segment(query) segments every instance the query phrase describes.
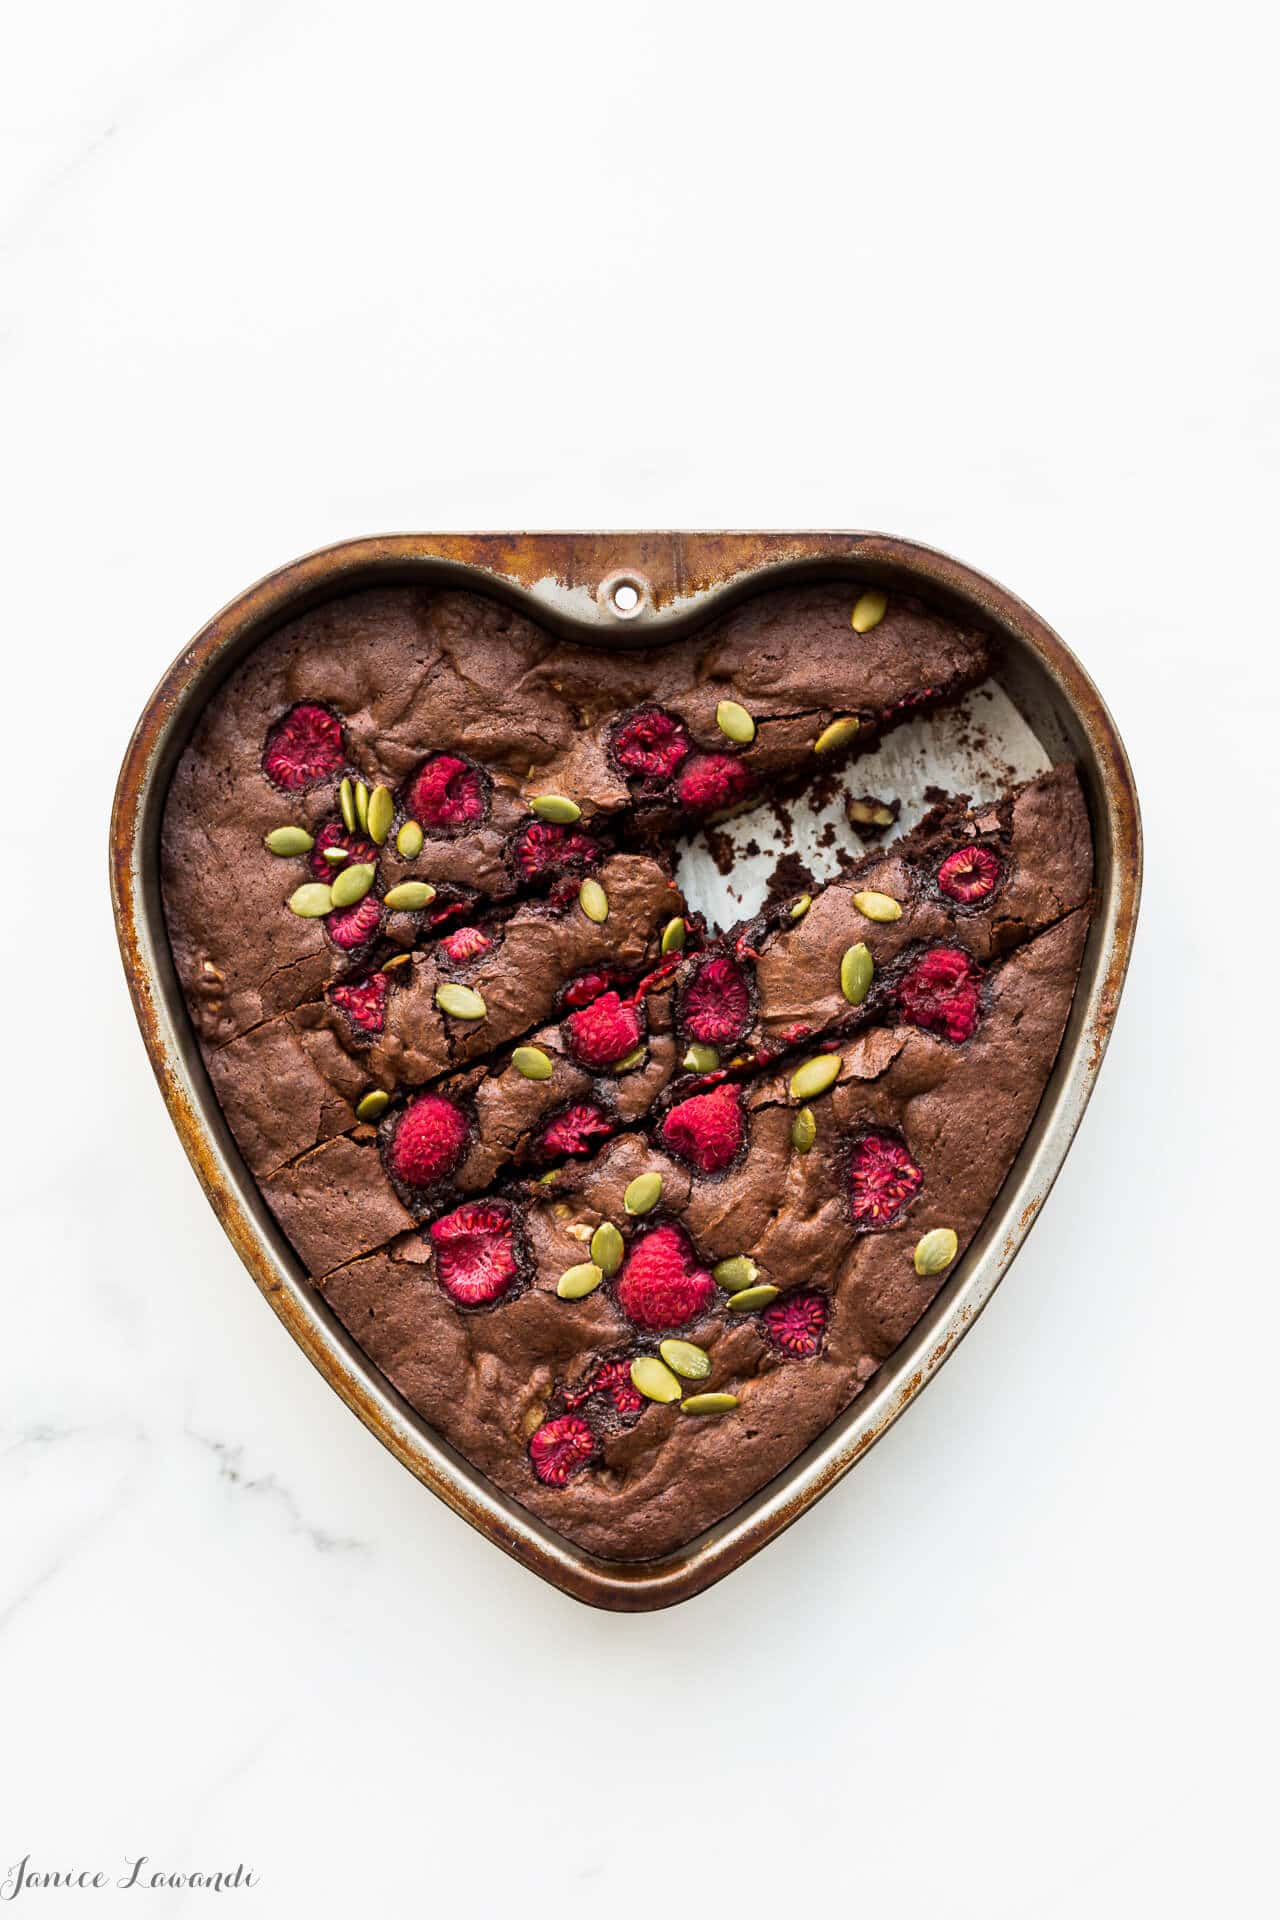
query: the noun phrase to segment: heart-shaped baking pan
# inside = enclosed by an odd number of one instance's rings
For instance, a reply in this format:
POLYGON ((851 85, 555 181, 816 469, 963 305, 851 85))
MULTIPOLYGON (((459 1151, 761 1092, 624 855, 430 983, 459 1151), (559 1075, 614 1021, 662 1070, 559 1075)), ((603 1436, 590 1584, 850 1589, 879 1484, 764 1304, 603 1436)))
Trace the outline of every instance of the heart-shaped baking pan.
POLYGON ((113 810, 111 858, 117 932, 139 1025, 172 1118, 212 1204, 248 1270, 292 1335, 351 1409, 415 1475, 501 1548, 565 1592, 599 1607, 635 1611, 667 1606, 705 1589, 769 1541, 856 1463, 937 1371, 977 1316, 1012 1261, 1058 1173, 1099 1072, 1127 968, 1140 892, 1141 838, 1138 805, 1126 754, 1098 691, 1063 642, 1019 600, 983 576, 940 553, 887 536, 850 533, 621 534, 399 536, 353 542, 309 556, 260 582, 213 619, 176 660, 149 701, 124 759, 113 810), (654 1560, 607 1560, 581 1549, 496 1487, 416 1414, 344 1329, 283 1234, 235 1143, 209 1080, 170 950, 161 897, 161 823, 174 770, 205 708, 253 649, 286 624, 325 602, 374 587, 460 588, 504 602, 562 639, 605 649, 648 648, 681 638, 763 591, 838 581, 870 596, 901 594, 994 638, 994 698, 1044 763, 1074 761, 1083 787, 1094 844, 1094 909, 1065 1035, 1039 1104, 994 1203, 931 1304, 851 1403, 769 1483, 686 1545, 654 1560))

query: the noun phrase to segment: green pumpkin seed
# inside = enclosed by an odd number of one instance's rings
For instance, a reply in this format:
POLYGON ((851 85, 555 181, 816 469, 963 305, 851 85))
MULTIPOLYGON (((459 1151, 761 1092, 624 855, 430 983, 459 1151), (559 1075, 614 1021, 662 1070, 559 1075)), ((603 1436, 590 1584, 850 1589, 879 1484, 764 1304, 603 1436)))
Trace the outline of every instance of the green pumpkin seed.
POLYGON ((764 1308, 777 1299, 781 1290, 775 1285, 765 1283, 740 1290, 732 1294, 726 1304, 731 1311, 740 1312, 750 1312, 764 1308))
POLYGON ((554 1075, 554 1062, 540 1047, 525 1045, 516 1048, 511 1056, 512 1064, 523 1077, 533 1081, 546 1081, 554 1075))
POLYGON ((322 883, 311 882, 300 885, 290 897, 288 903, 289 908, 294 914, 304 918, 317 918, 326 916, 334 906, 330 887, 322 883))
POLYGON ((363 780, 358 780, 355 786, 354 795, 358 825, 361 832, 367 832, 368 826, 370 795, 369 788, 363 780))
POLYGON ((333 905, 338 908, 345 908, 353 905, 365 897, 372 886, 376 869, 370 864, 358 863, 343 868, 334 878, 331 887, 333 905))
POLYGON ((543 795, 534 798, 530 803, 531 811, 544 821, 560 824, 573 824, 581 818, 581 807, 569 798, 558 795, 543 795))
POLYGON ((591 877, 582 882, 579 892, 579 903, 583 912, 589 920, 597 924, 602 924, 607 920, 609 913, 609 902, 604 889, 598 881, 591 877))
POLYGON ((871 825, 883 827, 893 825, 895 817, 893 811, 882 803, 870 799, 850 799, 847 803, 847 812, 850 822, 855 825, 871 825))
POLYGON ((816 1120, 811 1108, 803 1105, 795 1115, 791 1130, 791 1139, 793 1147, 801 1154, 806 1154, 811 1150, 816 1138, 816 1120))
POLYGON ((469 987, 456 983, 449 982, 438 985, 435 992, 435 1002, 441 1011, 461 1020, 473 1021, 485 1018, 487 1011, 485 1001, 479 992, 469 987))
POLYGON ((862 891, 853 895, 853 904, 863 916, 879 923, 893 923, 901 917, 902 908, 899 902, 891 896, 877 891, 862 891))
POLYGON ((349 777, 344 777, 339 786, 339 804, 343 820, 348 832, 355 833, 357 825, 357 820, 353 784, 349 777))
POLYGON ((369 799, 367 813, 368 836, 378 845, 385 844, 394 818, 395 804, 392 791, 383 784, 375 788, 369 799))
POLYGON ((601 1268, 592 1261, 573 1266, 564 1272, 557 1283, 556 1292, 561 1299, 574 1300, 584 1298, 599 1287, 604 1277, 601 1268))
POLYGON ((842 994, 851 1005, 860 1005, 865 999, 871 985, 874 973, 874 963, 870 952, 865 943, 860 942, 847 949, 842 958, 840 969, 840 982, 842 994))
POLYGON ((716 722, 721 731, 733 742, 743 745, 749 745, 756 737, 756 723, 748 711, 736 701, 726 699, 719 702, 716 711, 716 722))
POLYGON ((413 820, 408 820, 400 827, 396 840, 397 851, 404 859, 414 859, 421 853, 424 842, 423 830, 419 823, 413 820))
POLYGON ((692 1043, 686 1053, 681 1064, 688 1070, 699 1073, 708 1073, 716 1070, 720 1063, 720 1055, 716 1048, 704 1043, 692 1043))
POLYGON ((794 921, 803 918, 808 912, 812 904, 812 897, 806 893, 798 897, 792 904, 789 910, 790 918, 794 921))
POLYGON ((684 950, 687 930, 686 920, 678 916, 671 919, 665 926, 661 939, 661 953, 665 955, 684 950))
POLYGON ((869 589, 860 596, 852 611, 851 624, 854 631, 863 634, 873 629, 883 618, 887 608, 887 595, 882 589, 869 589))
POLYGON ((653 1171, 638 1176, 629 1183, 624 1194, 624 1206, 628 1214, 634 1217, 646 1214, 656 1206, 661 1196, 664 1181, 660 1173, 653 1171))
POLYGON ((328 865, 335 868, 344 865, 350 858, 349 848, 341 847, 331 847, 323 850, 323 858, 328 865))
POLYGON ((390 1103, 390 1095, 382 1089, 373 1089, 364 1095, 356 1106, 355 1111, 358 1119, 367 1122, 374 1122, 386 1111, 390 1103))
POLYGON ((691 1396, 682 1402, 681 1412, 693 1415, 712 1415, 734 1410, 738 1407, 739 1401, 736 1395, 726 1392, 711 1392, 691 1396))
POLYGON ((402 952, 389 958, 382 963, 382 972, 388 972, 409 965, 412 961, 414 955, 410 952, 402 952))
POLYGON ((542 1175, 538 1177, 536 1184, 551 1185, 557 1180, 560 1170, 557 1168, 552 1168, 542 1175))
POLYGON ((265 836, 264 845, 272 854, 283 857, 297 856, 309 852, 314 845, 314 839, 304 828, 288 825, 273 830, 265 836))
POLYGON ((647 1048, 646 1044, 641 1044, 615 1063, 612 1070, 615 1075, 624 1073, 632 1070, 644 1063, 647 1059, 647 1048))
POLYGON ((803 1102, 819 1096, 833 1086, 839 1076, 843 1063, 841 1055, 828 1053, 814 1056, 802 1063, 790 1077, 790 1092, 793 1099, 803 1102))
POLYGON ((913 1262, 917 1274, 923 1276, 935 1275, 945 1270, 955 1259, 958 1248, 957 1234, 951 1228, 936 1228, 927 1233, 919 1240, 914 1251, 913 1262))
POLYGON ((663 1359, 673 1372, 685 1379, 699 1380, 707 1378, 711 1371, 711 1359, 704 1349, 693 1343, 677 1339, 667 1339, 660 1342, 659 1351, 663 1359))
POLYGON ((758 1278, 759 1269, 754 1261, 744 1254, 724 1259, 713 1267, 713 1277, 722 1288, 731 1293, 735 1293, 753 1285, 758 1278))
POLYGON ((620 1269, 625 1253, 625 1244, 619 1230, 610 1222, 603 1222, 593 1233, 590 1243, 591 1258, 606 1277, 612 1277, 620 1269))
POLYGON ((650 1355, 639 1357, 631 1363, 630 1376, 633 1386, 646 1398, 662 1404, 668 1404, 679 1400, 682 1392, 679 1381, 667 1366, 655 1356, 650 1355))
POLYGON ((860 722, 857 716, 843 716, 832 721, 820 734, 814 744, 814 751, 818 754, 832 753, 844 748, 852 741, 859 730, 860 722))
POLYGON ((407 881, 399 884, 388 891, 384 897, 384 904, 394 911, 418 911, 430 904, 436 896, 436 890, 427 882, 407 881))

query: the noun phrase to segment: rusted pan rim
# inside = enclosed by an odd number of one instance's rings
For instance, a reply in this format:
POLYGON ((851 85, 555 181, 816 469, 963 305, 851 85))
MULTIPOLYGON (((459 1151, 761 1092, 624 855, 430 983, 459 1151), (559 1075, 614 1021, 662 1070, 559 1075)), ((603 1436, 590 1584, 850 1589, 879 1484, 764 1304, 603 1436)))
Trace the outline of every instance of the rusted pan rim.
POLYGON ((294 1338, 345 1402, 406 1467, 495 1544, 570 1596, 617 1611, 668 1607, 704 1589, 759 1550, 851 1469, 937 1372, 987 1302, 1020 1247, 1057 1176, 1096 1080, 1116 1013, 1133 940, 1141 883, 1141 821, 1129 761, 1104 701, 1068 647, 1022 601, 984 576, 937 551, 888 536, 856 533, 637 533, 395 535, 346 543, 308 556, 259 582, 210 621, 170 667, 146 706, 121 767, 111 825, 111 876, 118 939, 140 1029, 171 1116, 206 1193, 244 1263, 294 1338), (315 602, 374 584, 433 580, 498 595, 566 636, 610 646, 647 644, 676 635, 733 600, 784 582, 835 573, 913 589, 994 629, 1005 643, 1000 677, 1052 754, 1073 754, 1080 766, 1094 828, 1098 903, 1063 1047, 1035 1120, 992 1211, 941 1296, 860 1397, 796 1462, 734 1513, 675 1554, 641 1566, 610 1563, 580 1552, 499 1493, 422 1423, 345 1334, 282 1237, 238 1153, 209 1084, 171 962, 160 904, 158 853, 161 815, 173 765, 210 694, 255 643, 315 602))

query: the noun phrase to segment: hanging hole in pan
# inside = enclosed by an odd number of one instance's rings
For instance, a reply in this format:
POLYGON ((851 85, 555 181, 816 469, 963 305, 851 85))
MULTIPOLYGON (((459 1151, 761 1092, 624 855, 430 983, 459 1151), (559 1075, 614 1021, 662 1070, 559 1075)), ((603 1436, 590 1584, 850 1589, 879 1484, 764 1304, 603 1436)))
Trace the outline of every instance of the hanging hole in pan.
POLYGON ((632 620, 652 604, 652 591, 648 581, 638 574, 625 572, 611 575, 601 582, 597 590, 597 600, 604 610, 620 620, 632 620))

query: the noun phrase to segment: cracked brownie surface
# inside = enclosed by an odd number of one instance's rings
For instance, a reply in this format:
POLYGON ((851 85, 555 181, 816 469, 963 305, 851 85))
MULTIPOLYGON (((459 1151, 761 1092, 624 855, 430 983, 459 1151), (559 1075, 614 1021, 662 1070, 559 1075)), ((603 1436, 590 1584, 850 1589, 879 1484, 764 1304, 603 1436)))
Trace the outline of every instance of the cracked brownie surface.
POLYGON ((686 904, 671 875, 673 833, 801 784, 925 706, 952 699, 988 672, 988 641, 910 600, 831 584, 763 595, 682 642, 621 653, 565 644, 483 597, 400 588, 321 605, 262 644, 211 699, 175 772, 162 829, 162 881, 171 948, 213 1086, 249 1168, 324 1299, 405 1400, 494 1483, 581 1547, 612 1559, 645 1560, 679 1547, 764 1485, 851 1403, 930 1304, 990 1208, 1038 1104, 1062 1037, 1088 926, 1093 850, 1079 781, 1064 765, 987 807, 952 799, 829 885, 714 934, 686 904))

